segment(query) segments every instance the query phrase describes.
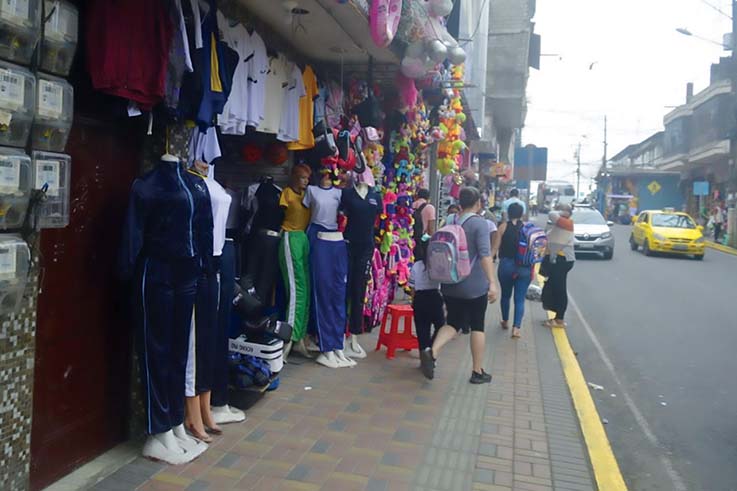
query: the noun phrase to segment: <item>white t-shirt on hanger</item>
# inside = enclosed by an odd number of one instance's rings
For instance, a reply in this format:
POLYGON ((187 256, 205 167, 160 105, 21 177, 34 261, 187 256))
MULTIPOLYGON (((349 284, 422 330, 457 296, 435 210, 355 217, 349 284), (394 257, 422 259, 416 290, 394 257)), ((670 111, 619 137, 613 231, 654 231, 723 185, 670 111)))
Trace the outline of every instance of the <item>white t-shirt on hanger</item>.
POLYGON ((270 59, 268 75, 265 78, 264 113, 264 117, 258 129, 261 133, 278 134, 283 110, 285 95, 285 88, 288 84, 291 67, 288 60, 283 54, 279 53, 279 55, 270 59))
POLYGON ((254 127, 258 129, 264 117, 265 84, 269 66, 269 61, 265 45, 258 33, 254 30, 250 37, 250 45, 253 54, 248 60, 248 90, 246 120, 246 124, 254 127))
POLYGON ((241 135, 245 134, 245 130, 247 114, 248 92, 248 63, 244 61, 254 52, 250 45, 251 37, 246 28, 240 23, 232 24, 231 20, 227 18, 218 10, 218 26, 224 42, 232 49, 238 53, 239 61, 234 73, 231 92, 221 115, 218 116, 218 123, 223 134, 230 134, 241 135))
POLYGON ((296 64, 292 64, 289 70, 288 84, 284 90, 284 104, 280 124, 279 132, 277 138, 282 141, 287 142, 298 141, 300 133, 300 98, 306 95, 306 91, 304 86, 301 69, 296 64))

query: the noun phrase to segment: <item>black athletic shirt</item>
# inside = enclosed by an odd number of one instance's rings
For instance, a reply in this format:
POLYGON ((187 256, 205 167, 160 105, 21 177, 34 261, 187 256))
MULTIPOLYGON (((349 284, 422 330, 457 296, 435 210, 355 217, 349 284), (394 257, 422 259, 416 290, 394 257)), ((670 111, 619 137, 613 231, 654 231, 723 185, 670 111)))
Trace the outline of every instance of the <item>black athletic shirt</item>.
POLYGON ((341 202, 341 208, 347 217, 348 221, 344 235, 345 240, 355 244, 362 243, 372 243, 374 239, 374 226, 376 218, 383 210, 383 205, 381 197, 377 192, 370 189, 364 200, 353 186, 342 191, 341 202))
POLYGON ((501 239, 499 251, 499 258, 508 258, 513 259, 516 257, 519 240, 519 233, 523 223, 520 219, 516 225, 511 221, 508 221, 506 229, 501 239))

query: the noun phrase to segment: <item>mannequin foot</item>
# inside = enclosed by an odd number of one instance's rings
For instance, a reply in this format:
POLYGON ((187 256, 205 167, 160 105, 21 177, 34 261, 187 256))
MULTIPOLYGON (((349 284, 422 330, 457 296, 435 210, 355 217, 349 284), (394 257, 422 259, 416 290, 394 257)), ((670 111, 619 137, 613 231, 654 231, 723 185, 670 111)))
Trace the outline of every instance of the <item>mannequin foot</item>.
MULTIPOLYGON (((186 397, 185 402, 185 422, 183 426, 194 437, 207 443, 211 443, 212 439, 206 432, 203 424, 202 415, 200 404, 200 395, 192 397, 186 397)), ((182 436, 175 431, 175 436, 182 438, 182 436)), ((181 432, 186 435, 185 431, 181 432)))
POLYGON ((211 390, 200 394, 200 406, 204 429, 208 433, 216 435, 221 435, 222 431, 214 420, 211 410, 210 402, 211 400, 211 390))
POLYGON ((353 367, 357 365, 355 361, 346 356, 343 350, 336 350, 335 353, 338 360, 339 366, 344 367, 353 367))
POLYGON ((293 343, 293 347, 292 348, 294 352, 299 354, 304 357, 309 359, 313 359, 314 355, 308 348, 305 343, 304 339, 293 343))
POLYGON ((208 444, 213 442, 212 437, 208 435, 203 424, 201 428, 197 428, 194 424, 186 421, 185 425, 187 433, 196 439, 208 444))
POLYGON ((187 434, 183 423, 173 428, 173 432, 178 444, 184 451, 187 454, 188 458, 187 462, 192 461, 204 452, 208 447, 207 443, 196 439, 187 434))
POLYGON ((352 335, 346 344, 346 355, 351 358, 363 359, 367 357, 367 353, 359 343, 357 335, 352 335))
POLYGON ((212 407, 213 420, 217 425, 241 422, 246 421, 246 416, 244 412, 236 408, 231 407, 228 405, 223 405, 225 406, 212 407))
POLYGON ((172 430, 149 436, 144 445, 142 451, 143 456, 150 459, 163 462, 174 465, 184 464, 190 460, 188 455, 179 444, 172 430))
POLYGON ((312 352, 320 352, 319 348, 312 339, 308 336, 306 336, 302 341, 304 344, 307 351, 312 352))
POLYGON ((320 364, 329 368, 337 368, 340 366, 338 362, 337 358, 334 352, 328 352, 320 354, 315 361, 320 364))

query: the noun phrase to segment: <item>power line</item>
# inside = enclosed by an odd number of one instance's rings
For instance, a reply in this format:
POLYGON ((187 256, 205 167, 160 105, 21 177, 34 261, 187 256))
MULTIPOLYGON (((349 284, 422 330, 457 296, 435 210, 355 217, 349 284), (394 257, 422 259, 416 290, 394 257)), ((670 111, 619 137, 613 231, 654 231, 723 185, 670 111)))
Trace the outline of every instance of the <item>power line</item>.
POLYGON ((732 18, 731 16, 722 10, 718 7, 710 3, 709 1, 705 0, 698 0, 702 3, 708 6, 717 12, 731 20, 732 18))
POLYGON ((484 2, 481 7, 479 17, 473 33, 468 40, 467 40, 462 44, 459 45, 462 47, 466 46, 469 43, 474 41, 480 27, 480 23, 483 17, 483 12, 488 2, 488 0, 484 0, 484 2))

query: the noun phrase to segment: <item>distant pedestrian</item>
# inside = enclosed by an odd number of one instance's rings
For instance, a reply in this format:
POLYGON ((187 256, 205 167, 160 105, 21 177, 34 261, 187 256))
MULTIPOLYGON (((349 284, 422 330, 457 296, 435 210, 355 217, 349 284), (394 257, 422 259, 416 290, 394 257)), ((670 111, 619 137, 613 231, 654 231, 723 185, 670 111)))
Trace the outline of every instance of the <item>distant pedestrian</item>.
POLYGON ((465 233, 468 247, 468 252, 472 266, 470 275, 457 284, 442 284, 441 289, 447 310, 447 324, 438 331, 431 348, 422 350, 420 353, 422 373, 429 379, 434 378, 435 362, 444 346, 466 327, 471 330, 472 375, 469 381, 473 384, 490 383, 492 376, 484 371, 483 365, 485 348, 485 316, 487 304, 497 301, 498 289, 493 264, 490 256, 491 250, 489 236, 489 228, 487 222, 478 215, 481 204, 480 194, 477 188, 465 187, 459 193, 460 214, 448 216, 448 223, 461 225, 465 233))
POLYGON ((454 214, 456 214, 460 212, 460 206, 456 204, 450 204, 447 210, 447 216, 454 214))
POLYGON ((568 303, 567 282, 567 275, 573 267, 575 262, 574 241, 574 224, 571 218, 572 210, 571 205, 563 204, 549 214, 549 219, 552 224, 547 231, 549 252, 549 274, 543 290, 543 307, 555 313, 555 318, 546 322, 547 327, 566 327, 565 318, 568 303))
POLYGON ((502 212, 504 216, 503 220, 507 220, 506 215, 507 215, 509 206, 514 203, 519 204, 523 209, 523 216, 527 214, 527 208, 525 203, 519 197, 519 190, 515 188, 509 192, 509 198, 502 202, 502 212))
POLYGON ((717 242, 720 240, 724 226, 725 219, 724 215, 724 211, 718 202, 713 208, 712 213, 709 220, 712 223, 714 232, 714 241, 717 242))
POLYGON ((435 333, 445 325, 445 315, 443 307, 443 299, 440 292, 440 284, 430 279, 425 261, 430 236, 426 234, 421 240, 416 249, 415 262, 411 270, 409 283, 413 290, 412 297, 412 303, 414 314, 415 327, 419 343, 420 351, 432 348, 433 329, 435 333))
POLYGON ((532 278, 532 268, 528 266, 521 266, 517 264, 516 257, 518 250, 520 231, 524 223, 522 219, 523 209, 519 204, 514 203, 509 206, 508 213, 508 221, 501 224, 498 232, 501 236, 501 243, 499 249, 499 260, 498 275, 501 288, 501 308, 502 318, 501 325, 502 329, 509 329, 510 307, 510 301, 513 295, 514 301, 514 314, 512 334, 511 338, 519 338, 521 334, 521 329, 525 306, 526 294, 532 278))
POLYGON ((415 222, 417 225, 417 231, 420 232, 416 240, 420 238, 424 234, 432 235, 435 231, 436 209, 434 205, 430 201, 430 193, 428 189, 422 188, 417 191, 417 198, 412 204, 414 211, 415 222), (419 224, 421 224, 421 231, 419 225, 419 224))

